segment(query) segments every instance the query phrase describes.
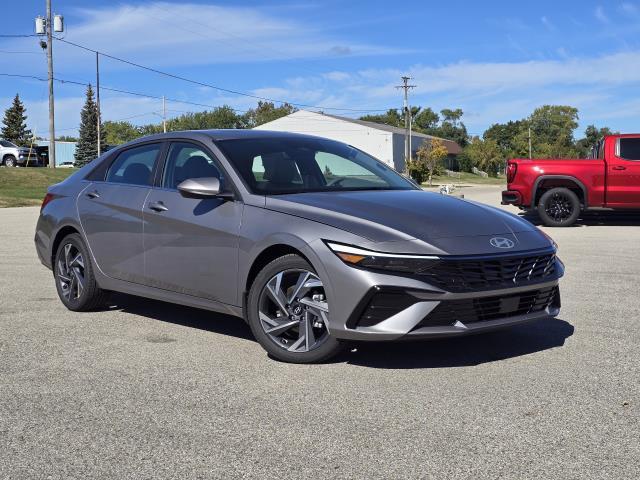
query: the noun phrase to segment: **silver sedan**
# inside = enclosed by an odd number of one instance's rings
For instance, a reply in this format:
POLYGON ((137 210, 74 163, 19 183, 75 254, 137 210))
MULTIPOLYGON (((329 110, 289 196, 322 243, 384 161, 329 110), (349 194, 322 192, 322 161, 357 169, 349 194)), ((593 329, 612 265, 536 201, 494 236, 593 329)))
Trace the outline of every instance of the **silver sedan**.
POLYGON ((525 220, 497 209, 450 196, 424 192, 385 164, 348 145, 316 137, 263 131, 226 130, 177 132, 146 137, 113 149, 50 189, 44 199, 34 241, 42 263, 52 269, 60 299, 69 310, 84 311, 102 307, 112 290, 244 317, 259 343, 275 358, 291 362, 321 362, 333 356, 349 341, 440 337, 471 334, 557 315, 560 307, 559 280, 564 271, 552 240, 525 220))

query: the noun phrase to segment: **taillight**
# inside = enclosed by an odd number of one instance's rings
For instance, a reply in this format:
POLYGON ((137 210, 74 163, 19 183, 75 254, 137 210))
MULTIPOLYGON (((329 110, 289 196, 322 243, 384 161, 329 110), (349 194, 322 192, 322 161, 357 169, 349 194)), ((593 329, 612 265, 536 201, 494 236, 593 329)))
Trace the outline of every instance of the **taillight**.
POLYGON ((514 179, 517 171, 517 164, 515 163, 510 162, 507 164, 506 171, 506 175, 508 184, 509 183, 513 182, 514 179))
POLYGON ((41 212, 45 207, 46 205, 55 198, 55 195, 51 193, 46 193, 41 205, 41 212))

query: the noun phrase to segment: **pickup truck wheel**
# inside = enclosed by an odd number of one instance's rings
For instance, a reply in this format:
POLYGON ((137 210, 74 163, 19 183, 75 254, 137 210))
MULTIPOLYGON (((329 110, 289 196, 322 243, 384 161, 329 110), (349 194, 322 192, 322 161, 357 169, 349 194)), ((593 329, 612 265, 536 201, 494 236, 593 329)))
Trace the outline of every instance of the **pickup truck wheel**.
POLYGON ((13 155, 9 155, 4 158, 4 165, 7 167, 12 167, 16 166, 16 159, 13 155))
POLYGON ((544 224, 548 226, 557 227, 566 227, 575 223, 580 213, 580 202, 576 194, 572 191, 566 188, 560 187, 556 187, 545 192, 541 197, 538 206, 538 212, 544 224))

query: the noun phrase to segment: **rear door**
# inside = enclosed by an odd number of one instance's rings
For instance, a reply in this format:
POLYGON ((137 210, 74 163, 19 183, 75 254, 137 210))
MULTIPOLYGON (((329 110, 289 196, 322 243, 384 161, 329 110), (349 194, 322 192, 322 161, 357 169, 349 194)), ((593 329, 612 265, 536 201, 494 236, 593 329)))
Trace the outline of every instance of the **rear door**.
POLYGON ((145 203, 143 216, 145 224, 144 241, 146 251, 145 258, 145 273, 147 285, 233 305, 239 305, 239 295, 237 290, 238 266, 238 238, 243 208, 243 203, 238 200, 218 198, 185 198, 177 189, 178 184, 189 178, 216 177, 220 179, 222 191, 233 189, 220 164, 211 151, 199 144, 183 141, 174 141, 169 146, 163 171, 157 186, 153 188, 145 203))
POLYGON ((133 147, 120 152, 107 170, 103 180, 94 181, 87 186, 78 199, 78 208, 80 219, 90 247, 98 266, 104 274, 117 279, 138 283, 142 283, 144 270, 143 232, 142 213, 145 200, 150 192, 158 158, 163 145, 162 143, 151 143, 133 147))
POLYGON ((607 156, 607 206, 619 208, 640 208, 640 137, 622 137, 615 140, 615 144, 608 151, 612 154, 607 156))

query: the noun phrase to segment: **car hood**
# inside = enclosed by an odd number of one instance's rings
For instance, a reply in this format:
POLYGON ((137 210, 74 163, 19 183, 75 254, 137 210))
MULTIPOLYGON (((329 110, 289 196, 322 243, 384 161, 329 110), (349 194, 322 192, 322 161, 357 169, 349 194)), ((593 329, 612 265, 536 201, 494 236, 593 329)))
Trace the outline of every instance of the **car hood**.
POLYGON ((422 240, 434 245, 444 243, 436 240, 456 237, 469 237, 503 235, 515 236, 519 233, 535 232, 537 236, 543 237, 532 224, 502 210, 482 204, 450 196, 416 190, 325 192, 290 194, 267 197, 266 208, 319 222, 356 234, 373 242, 393 242, 411 240, 422 240))

